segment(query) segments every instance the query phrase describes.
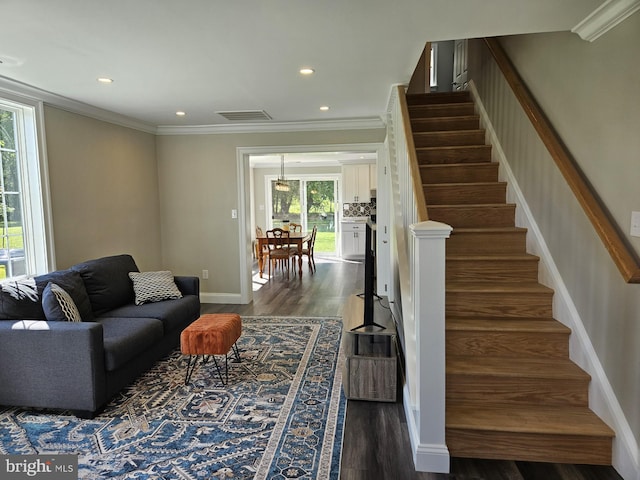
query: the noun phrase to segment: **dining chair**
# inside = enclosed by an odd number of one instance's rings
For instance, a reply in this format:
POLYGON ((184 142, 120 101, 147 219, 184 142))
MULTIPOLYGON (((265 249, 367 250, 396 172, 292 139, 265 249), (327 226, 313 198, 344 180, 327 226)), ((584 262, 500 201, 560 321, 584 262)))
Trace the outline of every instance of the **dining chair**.
MULTIPOLYGON (((302 232, 302 225, 296 223, 290 222, 288 228, 289 228, 289 232, 293 233, 298 232, 302 232)), ((297 245, 294 243, 289 245, 291 249, 292 248, 297 249, 297 245)))
POLYGON ((307 246, 305 249, 304 246, 299 254, 301 256, 307 255, 308 259, 309 270, 313 273, 316 269, 314 255, 314 251, 315 241, 317 233, 317 225, 314 225, 310 238, 307 242, 307 246))
POLYGON ((289 278, 290 262, 291 258, 296 255, 296 250, 289 247, 289 232, 279 228, 274 228, 274 229, 266 231, 266 236, 268 240, 269 254, 269 265, 268 274, 271 279, 271 270, 273 262, 281 262, 286 269, 287 273, 287 278, 289 278))
MULTIPOLYGON (((260 226, 256 226, 255 229, 256 238, 255 245, 255 251, 254 253, 257 260, 260 254, 259 247, 258 237, 264 237, 264 231, 260 226)), ((262 253, 264 261, 268 261, 269 250, 268 245, 263 245, 262 249, 262 253)))

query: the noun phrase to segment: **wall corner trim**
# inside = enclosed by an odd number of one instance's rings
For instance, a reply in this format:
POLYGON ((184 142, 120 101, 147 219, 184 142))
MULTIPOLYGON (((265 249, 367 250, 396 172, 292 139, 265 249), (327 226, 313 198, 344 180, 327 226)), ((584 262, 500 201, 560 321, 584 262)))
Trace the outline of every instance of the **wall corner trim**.
POLYGON ((591 42, 595 41, 599 37, 616 26, 637 11, 640 10, 640 0, 608 0, 595 10, 583 20, 570 30, 577 34, 584 40, 591 42))

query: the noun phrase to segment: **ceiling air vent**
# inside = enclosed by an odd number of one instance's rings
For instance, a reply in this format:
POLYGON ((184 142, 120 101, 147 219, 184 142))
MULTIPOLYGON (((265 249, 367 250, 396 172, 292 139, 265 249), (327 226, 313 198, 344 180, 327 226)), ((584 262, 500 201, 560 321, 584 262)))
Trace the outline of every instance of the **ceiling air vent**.
POLYGON ((243 110, 239 111, 222 111, 214 112, 230 121, 266 121, 272 119, 265 111, 261 110, 243 110))

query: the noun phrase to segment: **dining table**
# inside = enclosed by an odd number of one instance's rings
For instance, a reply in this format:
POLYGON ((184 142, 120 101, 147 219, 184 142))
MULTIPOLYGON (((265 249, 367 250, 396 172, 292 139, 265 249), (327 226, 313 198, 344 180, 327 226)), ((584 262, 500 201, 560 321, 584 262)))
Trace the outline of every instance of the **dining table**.
MULTIPOLYGON (((311 232, 289 232, 289 244, 296 246, 299 254, 298 259, 299 274, 302 275, 302 257, 301 255, 303 244, 311 239, 311 232)), ((262 235, 258 235, 256 239, 258 246, 257 250, 259 273, 260 278, 262 278, 264 269, 264 246, 266 246, 270 243, 274 243, 275 239, 273 238, 267 238, 266 233, 262 235)))

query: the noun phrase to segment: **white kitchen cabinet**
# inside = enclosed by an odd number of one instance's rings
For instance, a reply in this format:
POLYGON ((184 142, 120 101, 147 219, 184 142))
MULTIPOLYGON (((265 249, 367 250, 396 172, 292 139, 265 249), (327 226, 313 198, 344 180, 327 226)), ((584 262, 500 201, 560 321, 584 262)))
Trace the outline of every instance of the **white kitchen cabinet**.
POLYGON ((345 165, 342 167, 343 181, 343 203, 370 203, 370 164, 359 164, 357 165, 345 165))
POLYGON ((363 258, 365 254, 366 234, 366 226, 364 222, 341 222, 341 249, 343 258, 363 258))
POLYGON ((370 191, 378 189, 377 188, 377 165, 375 164, 371 164, 369 165, 370 169, 370 177, 369 175, 370 181, 370 191))

